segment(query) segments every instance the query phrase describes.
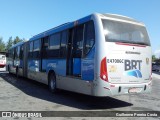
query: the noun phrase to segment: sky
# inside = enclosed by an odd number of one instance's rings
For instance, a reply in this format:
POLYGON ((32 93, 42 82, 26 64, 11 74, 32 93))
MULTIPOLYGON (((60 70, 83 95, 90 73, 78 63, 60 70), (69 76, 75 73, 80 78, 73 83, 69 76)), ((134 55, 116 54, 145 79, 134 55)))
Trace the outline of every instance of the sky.
POLYGON ((152 54, 156 53, 157 57, 160 57, 160 4, 160 0, 78 0, 40 0, 0 0, 0 38, 1 36, 6 43, 11 35, 14 39, 17 35, 18 37, 28 39, 37 34, 59 25, 64 23, 73 21, 86 16, 92 13, 98 12, 99 13, 110 13, 124 15, 135 19, 143 22, 146 26, 150 39, 152 47, 152 54))

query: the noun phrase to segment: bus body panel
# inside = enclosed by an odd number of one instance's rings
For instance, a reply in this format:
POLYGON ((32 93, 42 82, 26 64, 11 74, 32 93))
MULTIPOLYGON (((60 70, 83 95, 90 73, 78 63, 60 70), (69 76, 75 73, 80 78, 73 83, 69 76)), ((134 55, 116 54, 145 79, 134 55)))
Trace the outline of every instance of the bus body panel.
POLYGON ((61 58, 60 59, 56 59, 52 58, 54 59, 46 59, 42 60, 42 71, 46 71, 47 73, 51 70, 53 70, 56 74, 57 75, 66 76, 66 60, 61 58))
POLYGON ((151 93, 151 89, 152 89, 151 85, 152 85, 151 81, 147 83, 133 84, 115 84, 107 83, 104 81, 102 81, 98 83, 98 87, 94 86, 93 93, 94 96, 112 96, 116 95, 129 94, 144 93, 151 93))
MULTIPOLYGON (((18 69, 18 75, 23 76, 23 69, 24 69, 23 65, 25 61, 23 60, 25 59, 21 59, 19 58, 20 54, 18 56, 18 53, 20 53, 20 47, 24 45, 26 43, 24 42, 20 42, 10 48, 8 52, 8 56, 9 55, 7 59, 7 67, 10 73, 16 74, 16 70, 18 69)), ((25 56, 26 54, 25 53, 21 56, 25 56)))
POLYGON ((28 78, 33 79, 39 81, 40 81, 39 75, 40 69, 39 71, 40 60, 28 60, 28 78))
MULTIPOLYGON (((150 49, 152 48, 145 46, 147 47, 143 47, 124 45, 118 45, 115 43, 105 43, 107 44, 105 48, 107 48, 111 51, 110 52, 106 53, 108 73, 108 81, 112 83, 127 83, 131 84, 136 83, 145 83, 149 81, 151 76, 151 60, 152 62, 151 56, 151 52, 147 52, 152 50, 150 49)), ((107 49, 103 49, 106 51, 107 51, 107 49)))
POLYGON ((20 64, 20 60, 16 59, 11 59, 11 63, 9 67, 11 73, 16 74, 16 69, 20 64))
MULTIPOLYGON (((104 35, 103 27, 102 22, 102 18, 96 16, 95 19, 96 25, 95 23, 96 35, 96 54, 95 52, 96 58, 95 56, 96 62, 96 66, 93 68, 96 70, 94 84, 93 90, 93 94, 96 96, 109 96, 123 94, 128 94, 132 92, 132 89, 134 89, 134 93, 146 93, 151 91, 151 47, 149 46, 139 47, 144 45, 141 45, 123 45, 117 44, 114 42, 106 42, 104 35), (104 57, 105 59, 106 57, 106 64, 108 81, 105 81, 100 78, 100 74, 101 63, 104 57), (137 69, 139 70, 140 68, 141 72, 141 76, 138 70, 135 76, 132 72, 137 69), (131 71, 124 71, 125 67, 129 69, 131 69, 131 71), (129 63, 124 63, 125 60, 129 61, 129 63), (115 61, 117 62, 118 61, 120 63, 115 63, 115 61), (129 53, 130 51, 130 54, 126 54, 129 53), (137 63, 134 62, 139 62, 137 63)), ((104 20, 107 17, 103 17, 104 20)))
POLYGON ((23 71, 24 61, 22 60, 18 61, 21 63, 18 65, 18 74, 19 76, 23 76, 23 71))
MULTIPOLYGON (((111 20, 109 21, 128 23, 145 27, 142 23, 136 21, 126 17, 120 16, 101 14, 96 13, 83 18, 73 22, 62 25, 44 32, 33 37, 29 41, 25 43, 24 52, 23 65, 22 71, 19 73, 22 74, 23 72, 23 76, 43 83, 48 85, 48 78, 50 72, 54 72, 56 76, 56 80, 57 88, 66 90, 85 94, 95 96, 108 96, 124 94, 139 93, 147 93, 151 91, 151 47, 146 45, 135 44, 119 42, 111 42, 106 41, 104 28, 103 24, 102 19, 111 20), (67 40, 66 49, 67 53, 73 52, 73 45, 74 41, 73 37, 74 33, 80 25, 85 24, 83 30, 85 29, 87 21, 88 22, 92 20, 94 22, 95 38, 95 42, 90 50, 87 55, 79 57, 73 57, 71 53, 67 56, 62 58, 56 57, 50 57, 52 58, 42 56, 42 45, 46 37, 61 31, 67 30, 67 40), (29 42, 40 39, 40 59, 32 59, 28 58, 29 48, 29 42), (104 80, 101 74, 102 70, 107 71, 105 72, 107 79, 104 80), (67 70, 71 71, 73 68, 73 73, 71 72, 67 72, 67 70), (69 63, 72 68, 68 69, 69 63), (68 48, 70 44, 71 43, 70 51, 68 48)), ((18 61, 11 58, 9 58, 8 61, 12 73, 16 73, 16 66, 19 66, 18 61)), ((84 44, 84 31, 83 36, 83 42, 78 44, 84 44)), ((84 51, 82 48, 82 55, 84 51)), ((48 51, 51 48, 47 48, 48 51)))
POLYGON ((95 69, 94 70, 95 62, 95 47, 93 47, 90 51, 86 57, 82 58, 82 62, 81 66, 82 70, 82 80, 91 81, 95 80, 94 79, 95 69))
POLYGON ((71 77, 56 76, 57 80, 56 78, 57 82, 57 88, 70 91, 80 93, 89 95, 93 95, 92 91, 93 83, 93 82, 81 80, 79 78, 71 77))

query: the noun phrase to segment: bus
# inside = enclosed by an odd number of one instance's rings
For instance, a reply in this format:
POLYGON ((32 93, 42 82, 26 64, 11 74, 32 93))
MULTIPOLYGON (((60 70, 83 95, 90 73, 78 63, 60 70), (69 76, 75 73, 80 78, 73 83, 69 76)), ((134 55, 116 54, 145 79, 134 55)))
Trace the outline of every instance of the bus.
POLYGON ((6 71, 6 52, 0 52, 0 71, 6 71))
POLYGON ((151 65, 152 61, 151 56, 151 46, 148 34, 145 26, 143 23, 131 18, 125 16, 113 14, 107 14, 95 13, 90 15, 72 22, 69 22, 53 28, 36 35, 29 39, 28 41, 19 43, 12 47, 8 52, 8 69, 10 73, 16 74, 17 77, 22 76, 48 85, 51 92, 56 92, 57 89, 61 89, 93 96, 109 96, 125 94, 144 93, 149 93, 151 90, 152 78, 151 65))

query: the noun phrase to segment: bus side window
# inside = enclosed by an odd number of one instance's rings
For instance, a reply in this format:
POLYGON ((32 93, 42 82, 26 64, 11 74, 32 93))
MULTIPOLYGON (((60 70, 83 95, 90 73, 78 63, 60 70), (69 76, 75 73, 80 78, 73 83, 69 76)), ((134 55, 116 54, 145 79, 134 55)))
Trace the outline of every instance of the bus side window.
POLYGON ((74 44, 73 57, 76 58, 81 58, 83 47, 83 37, 84 23, 83 25, 77 26, 76 29, 74 40, 73 42, 74 44))
POLYGON ((49 41, 49 36, 45 36, 47 37, 42 38, 42 43, 41 56, 43 59, 46 58, 48 58, 48 49, 49 43, 48 45, 49 41))
POLYGON ((18 47, 16 47, 12 50, 14 50, 13 57, 13 59, 16 59, 17 53, 16 52, 16 48, 18 47))
POLYGON ((67 42, 66 44, 67 40, 67 31, 63 31, 61 34, 61 44, 60 48, 61 46, 60 53, 60 57, 61 57, 65 58, 66 56, 66 46, 67 42))
POLYGON ((20 46, 17 46, 15 49, 15 59, 19 59, 20 53, 20 46))
POLYGON ((20 48, 20 57, 19 57, 21 61, 23 58, 23 44, 20 48))
POLYGON ((89 52, 93 46, 95 42, 95 34, 94 25, 93 21, 89 21, 91 22, 86 23, 85 31, 84 46, 84 56, 86 56, 89 52))
POLYGON ((39 40, 35 40, 33 43, 33 58, 35 59, 39 59, 40 57, 40 40, 38 39, 39 40))
POLYGON ((33 53, 33 41, 29 42, 29 49, 28 58, 31 59, 32 59, 33 53))
POLYGON ((7 52, 8 55, 8 58, 11 58, 11 50, 8 50, 8 54, 7 52))
POLYGON ((12 48, 11 51, 11 58, 14 59, 14 48, 12 48))
POLYGON ((51 35, 49 41, 49 57, 52 57, 50 58, 55 57, 59 57, 60 48, 60 44, 61 34, 60 33, 56 33, 56 34, 51 35))

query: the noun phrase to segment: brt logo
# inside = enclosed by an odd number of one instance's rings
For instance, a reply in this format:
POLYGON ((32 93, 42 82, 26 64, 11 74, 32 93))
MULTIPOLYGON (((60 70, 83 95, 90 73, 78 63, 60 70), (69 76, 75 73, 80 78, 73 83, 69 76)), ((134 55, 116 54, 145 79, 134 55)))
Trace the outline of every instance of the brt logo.
POLYGON ((141 71, 141 66, 142 60, 125 60, 124 65, 125 63, 125 73, 124 74, 129 76, 133 76, 138 78, 142 78, 142 75, 140 69, 141 71))
POLYGON ((136 69, 141 70, 141 66, 142 60, 125 60, 124 63, 125 67, 125 71, 130 70, 136 69))

